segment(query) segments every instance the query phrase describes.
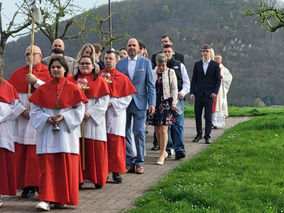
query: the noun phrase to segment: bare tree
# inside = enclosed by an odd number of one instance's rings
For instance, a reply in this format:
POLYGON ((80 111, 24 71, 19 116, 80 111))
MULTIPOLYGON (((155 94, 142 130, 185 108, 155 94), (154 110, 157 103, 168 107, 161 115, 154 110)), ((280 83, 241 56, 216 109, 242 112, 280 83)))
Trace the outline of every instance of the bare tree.
MULTIPOLYGON (((39 30, 48 38, 51 43, 57 38, 61 38, 63 40, 68 40, 72 39, 79 38, 83 41, 83 32, 87 31, 85 25, 87 18, 86 14, 85 16, 72 17, 76 13, 80 12, 80 8, 78 5, 74 4, 74 0, 42 0, 41 3, 41 9, 43 16, 43 23, 36 23, 39 30), (63 20, 68 18, 73 17, 67 20, 63 20)), ((29 5, 30 0, 24 0, 26 3, 25 7, 22 8, 23 12, 24 13, 31 17, 32 13, 31 9, 29 5)))
MULTIPOLYGON (((112 47, 112 43, 113 41, 117 41, 124 38, 125 37, 129 36, 127 35, 129 34, 125 33, 118 35, 113 36, 113 32, 110 32, 110 30, 105 30, 105 24, 109 22, 108 21, 110 17, 108 16, 104 18, 102 17, 98 14, 97 14, 91 18, 96 21, 97 27, 91 28, 88 30, 98 33, 101 45, 105 48, 110 48, 112 47)), ((114 14, 110 14, 111 17, 114 14)))
POLYGON ((259 3, 259 8, 258 8, 254 10, 248 10, 246 11, 246 15, 251 16, 257 16, 260 23, 267 28, 270 32, 274 32, 279 29, 284 28, 284 13, 283 4, 281 5, 277 5, 275 1, 265 2, 264 0, 260 0, 259 3))
MULTIPOLYGON (((15 19, 19 16, 20 12, 20 6, 17 10, 13 15, 11 20, 8 24, 7 28, 5 30, 2 21, 3 14, 2 13, 2 2, 0 2, 0 31, 1 35, 0 48, 0 76, 4 76, 4 58, 6 50, 6 46, 8 38, 12 36, 12 37, 27 27, 31 24, 31 20, 27 17, 25 20, 20 23, 16 24, 15 21, 15 19)), ((21 6, 25 5, 24 4, 24 2, 22 2, 21 6)))

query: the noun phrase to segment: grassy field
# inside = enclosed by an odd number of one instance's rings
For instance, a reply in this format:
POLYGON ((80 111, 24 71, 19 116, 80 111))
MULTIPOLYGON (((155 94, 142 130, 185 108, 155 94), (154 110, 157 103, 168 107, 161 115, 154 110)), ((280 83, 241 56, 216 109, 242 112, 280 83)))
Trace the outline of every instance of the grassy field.
MULTIPOLYGON (((280 108, 262 107, 256 108, 258 107, 237 107, 229 106, 229 116, 235 117, 244 116, 259 116, 271 114, 278 114, 282 112, 284 112, 284 107, 280 108)), ((194 106, 192 105, 186 104, 184 110, 186 119, 187 118, 193 118, 194 116, 194 106)))
MULTIPOLYGON (((284 212, 284 115, 283 108, 278 110, 272 109, 272 113, 268 113, 269 109, 263 111, 258 108, 254 108, 258 115, 263 113, 268 115, 260 116, 238 125, 228 131, 206 150, 200 153, 190 161, 184 162, 170 174, 162 179, 157 185, 152 186, 148 193, 141 197, 136 202, 137 208, 129 212, 200 212, 248 213, 265 212, 273 213, 284 212)), ((244 114, 250 116, 257 114, 244 114)))

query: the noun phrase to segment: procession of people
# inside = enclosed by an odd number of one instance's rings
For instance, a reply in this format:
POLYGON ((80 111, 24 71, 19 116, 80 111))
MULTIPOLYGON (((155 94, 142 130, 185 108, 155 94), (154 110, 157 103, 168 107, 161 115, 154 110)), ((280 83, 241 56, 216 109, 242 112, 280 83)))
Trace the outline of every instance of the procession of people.
POLYGON ((76 59, 64 55, 65 45, 61 39, 55 39, 52 45, 51 55, 42 59, 41 48, 35 45, 26 47, 25 55, 26 65, 15 70, 7 81, 0 75, 0 206, 3 205, 3 195, 15 196, 17 190, 21 190, 21 198, 29 198, 38 193, 39 201, 35 207, 40 210, 48 211, 52 208, 64 208, 68 205, 79 205, 79 190, 87 180, 94 184, 94 188, 102 188, 110 179, 110 173, 114 183, 120 184, 124 181, 120 174, 129 173, 144 174, 144 166, 146 125, 154 125, 156 142, 151 150, 160 150, 156 164, 161 167, 174 152, 176 161, 184 158, 186 152, 183 143, 184 104, 186 95, 190 93, 190 99, 195 102, 195 109, 197 135, 192 142, 198 142, 202 137, 201 111, 205 108, 205 143, 210 143, 210 134, 212 126, 222 127, 225 123, 215 124, 215 120, 220 121, 220 113, 224 118, 229 115, 225 106, 227 102, 226 96, 232 79, 230 72, 222 65, 221 55, 216 55, 216 62, 210 59, 209 45, 204 45, 201 49, 203 59, 195 64, 191 83, 184 62, 183 55, 175 52, 171 38, 167 36, 161 36, 162 49, 149 60, 145 43, 134 38, 128 40, 125 48, 120 51, 108 50, 103 54, 103 47, 97 43, 87 43, 79 51, 76 59), (31 54, 33 58, 32 72, 28 72, 31 54), (220 86, 222 94, 218 93, 220 86))

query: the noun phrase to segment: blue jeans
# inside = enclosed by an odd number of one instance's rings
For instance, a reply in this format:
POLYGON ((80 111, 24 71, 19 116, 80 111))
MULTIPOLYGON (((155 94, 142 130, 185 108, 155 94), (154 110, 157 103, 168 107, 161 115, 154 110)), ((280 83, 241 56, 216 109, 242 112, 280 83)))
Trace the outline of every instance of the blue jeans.
POLYGON ((168 130, 168 140, 167 151, 169 152, 172 147, 175 151, 175 152, 180 151, 184 152, 185 151, 184 148, 183 140, 184 132, 183 126, 184 122, 184 100, 180 100, 182 114, 178 116, 175 116, 175 122, 171 125, 169 125, 168 130))
POLYGON ((144 164, 144 160, 145 140, 145 128, 146 114, 146 110, 139 110, 136 106, 133 100, 131 102, 127 109, 126 131, 126 164, 132 166, 136 165, 143 166, 144 164), (132 143, 135 143, 137 154, 136 160, 135 161, 134 156, 132 148, 132 143), (135 141, 132 141, 131 134, 131 126, 132 116, 133 118, 133 130, 132 130, 134 135, 135 141))

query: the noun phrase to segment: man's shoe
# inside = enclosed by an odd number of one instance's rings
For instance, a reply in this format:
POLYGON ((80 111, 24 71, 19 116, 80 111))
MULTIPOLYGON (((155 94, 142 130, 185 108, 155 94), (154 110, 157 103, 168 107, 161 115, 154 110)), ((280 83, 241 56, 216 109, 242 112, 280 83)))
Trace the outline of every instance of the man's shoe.
POLYGON ((29 198, 34 196, 35 195, 36 187, 26 187, 25 189, 24 187, 22 194, 21 192, 21 197, 24 198, 29 198))
POLYGON ((209 138, 205 138, 205 144, 211 144, 211 142, 209 138))
POLYGON ((55 209, 63 209, 67 208, 67 205, 65 204, 59 203, 55 203, 54 206, 55 209))
POLYGON ((122 182, 123 178, 121 177, 119 173, 113 173, 113 181, 118 184, 122 182))
POLYGON ((193 142, 197 142, 203 137, 201 135, 197 135, 192 141, 193 142))
POLYGON ((185 153, 182 151, 177 151, 175 155, 175 159, 178 160, 185 157, 185 153))
POLYGON ((212 129, 218 129, 218 127, 213 125, 212 124, 212 129))
POLYGON ((135 167, 133 166, 127 165, 126 168, 126 173, 135 173, 135 167))
POLYGON ((36 208, 41 210, 48 211, 50 210, 50 204, 47 202, 42 201, 36 205, 36 208))
POLYGON ((151 150, 156 151, 160 149, 160 147, 156 145, 154 145, 151 149, 151 150))
POLYGON ((95 188, 98 189, 102 189, 100 188, 104 187, 99 184, 95 184, 95 188))
POLYGON ((143 174, 144 172, 144 168, 142 166, 136 165, 136 174, 143 174))

